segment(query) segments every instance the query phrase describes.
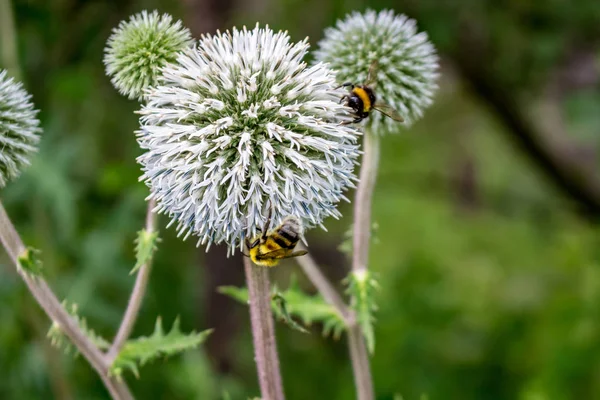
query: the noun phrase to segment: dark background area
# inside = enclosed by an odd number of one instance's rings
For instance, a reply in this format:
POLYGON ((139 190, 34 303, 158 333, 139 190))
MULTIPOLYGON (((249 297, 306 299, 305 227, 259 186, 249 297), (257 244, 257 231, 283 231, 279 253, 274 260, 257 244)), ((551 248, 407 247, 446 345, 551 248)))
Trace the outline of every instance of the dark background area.
MULTIPOLYGON (((381 167, 374 200, 374 220, 380 225, 370 262, 380 281, 373 373, 378 400, 391 400, 397 393, 410 400, 425 394, 431 399, 600 399, 600 237, 596 223, 600 215, 600 182, 598 156, 600 141, 600 3, 596 0, 404 0, 400 1, 284 0, 141 0, 137 1, 17 0, 13 3, 22 80, 33 96, 44 130, 39 153, 20 179, 2 190, 2 198, 26 242, 42 250, 46 274, 57 295, 77 304, 90 325, 107 338, 115 334, 132 285, 133 239, 144 223, 146 187, 137 181, 141 170, 134 160, 141 152, 135 141, 137 103, 119 96, 104 74, 103 49, 112 28, 135 12, 156 9, 182 19, 195 35, 257 22, 288 31, 295 41, 308 36, 314 49, 325 28, 350 11, 388 8, 415 18, 439 50, 442 61, 440 88, 434 105, 413 128, 383 138, 381 167)), ((240 258, 225 258, 223 249, 196 249, 194 239, 182 243, 161 217, 161 240, 148 292, 134 335, 149 335, 159 314, 168 326, 179 315, 184 330, 216 328, 210 340, 198 350, 142 368, 140 380, 127 376, 138 399, 219 399, 225 391, 235 400, 258 395, 247 310, 215 291, 216 286, 244 284, 240 258)), ((50 324, 3 256, 0 266, 0 399, 102 399, 108 396, 97 376, 81 357, 74 359, 52 348, 45 336, 50 324)), ((308 336, 277 323, 277 335, 287 399, 353 399, 354 388, 345 339, 323 338, 317 325, 308 336)), ((337 248, 351 222, 351 206, 342 204, 343 220, 324 222, 330 232, 308 232, 310 251, 337 283, 345 276, 349 264, 337 248)), ((292 261, 273 271, 276 282, 284 288, 294 274, 309 293, 314 290, 292 261)))

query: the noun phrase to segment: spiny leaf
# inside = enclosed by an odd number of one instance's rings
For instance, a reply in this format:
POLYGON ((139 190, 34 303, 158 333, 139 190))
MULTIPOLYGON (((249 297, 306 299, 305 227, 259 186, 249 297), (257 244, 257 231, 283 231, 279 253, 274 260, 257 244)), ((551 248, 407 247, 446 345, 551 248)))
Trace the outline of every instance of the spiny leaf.
POLYGON ((276 291, 272 296, 273 309, 276 315, 293 329, 297 330, 303 333, 307 333, 309 332, 305 329, 294 320, 288 311, 287 303, 285 298, 282 293, 276 291))
MULTIPOLYGON (((303 292, 292 277, 289 288, 284 292, 279 292, 275 287, 273 292, 272 305, 275 314, 281 317, 280 310, 282 298, 285 302, 285 310, 288 316, 294 316, 299 318, 305 326, 309 326, 314 322, 319 322, 323 323, 323 334, 326 336, 330 334, 337 339, 345 329, 345 325, 342 318, 334 307, 325 302, 321 295, 310 296, 303 292)), ((244 304, 248 304, 248 293, 246 288, 242 288, 227 286, 218 288, 219 292, 227 295, 244 304)))
POLYGON ((148 232, 147 230, 143 229, 138 232, 138 236, 135 241, 136 245, 136 263, 130 274, 134 274, 140 268, 145 264, 150 261, 153 255, 157 248, 157 243, 161 240, 158 236, 158 231, 152 231, 148 232))
MULTIPOLYGON (((73 318, 79 326, 81 330, 90 340, 96 347, 102 350, 107 350, 110 346, 109 342, 95 333, 92 329, 88 327, 86 319, 78 315, 78 305, 73 303, 69 305, 67 301, 63 301, 62 305, 65 309, 73 318)), ((63 331, 60 325, 54 320, 46 336, 50 339, 52 345, 62 350, 67 354, 77 355, 78 351, 63 331)))
POLYGON ((374 293, 378 286, 377 282, 368 270, 352 272, 346 280, 348 285, 347 292, 351 297, 351 306, 356 313, 357 319, 366 341, 370 353, 373 354, 375 347, 375 339, 373 325, 375 319, 373 314, 377 309, 374 293))
POLYGON ((131 370, 134 375, 139 378, 139 372, 138 367, 145 365, 148 362, 160 357, 167 357, 184 351, 196 347, 205 340, 212 331, 210 329, 199 333, 193 332, 187 334, 181 333, 179 317, 175 320, 170 331, 165 334, 160 316, 156 321, 154 333, 151 336, 138 338, 127 341, 113 363, 110 370, 111 374, 118 376, 122 375, 123 371, 127 369, 131 370))
MULTIPOLYGON (((348 229, 344 234, 344 238, 338 247, 338 250, 343 253, 344 253, 350 257, 352 255, 353 247, 353 224, 351 224, 348 229)), ((379 226, 377 222, 373 222, 371 226, 370 239, 372 244, 379 244, 379 239, 377 235, 378 230, 379 226)))
POLYGON ((41 276, 43 271, 42 268, 42 263, 39 257, 41 251, 32 247, 28 247, 18 258, 18 263, 21 269, 30 274, 34 276, 41 276))

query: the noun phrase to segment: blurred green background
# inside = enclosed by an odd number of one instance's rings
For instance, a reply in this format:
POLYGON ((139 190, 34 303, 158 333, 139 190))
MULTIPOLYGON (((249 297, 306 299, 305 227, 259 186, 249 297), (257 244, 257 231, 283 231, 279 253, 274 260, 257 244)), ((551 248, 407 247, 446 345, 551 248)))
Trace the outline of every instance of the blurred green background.
MULTIPOLYGON (((380 171, 374 203, 378 242, 371 249, 371 266, 380 278, 376 332, 377 347, 372 363, 377 399, 418 399, 425 393, 429 399, 600 399, 600 233, 596 223, 600 214, 600 177, 597 172, 600 137, 600 3, 596 0, 409 0, 387 1, 331 0, 139 0, 135 1, 13 0, 21 76, 40 113, 44 131, 39 153, 22 177, 2 191, 2 199, 27 243, 42 250, 48 280, 59 296, 77 304, 91 326, 109 339, 115 333, 132 286, 133 240, 144 222, 146 187, 137 181, 141 171, 134 158, 141 153, 135 142, 137 104, 118 95, 103 72, 103 48, 112 28, 135 12, 156 9, 182 19, 195 35, 258 21, 289 31, 294 41, 309 36, 314 49, 325 28, 352 10, 391 8, 417 19, 421 30, 426 30, 442 56, 442 76, 435 104, 415 127, 384 138, 380 171)), ((216 286, 244 284, 240 258, 225 258, 223 249, 197 250, 194 240, 180 242, 162 217, 161 241, 146 299, 134 335, 150 334, 158 314, 168 326, 179 315, 184 330, 216 328, 210 340, 198 350, 142 368, 140 380, 127 376, 138 399, 219 399, 225 391, 235 400, 258 395, 247 309, 215 292, 216 286)), ((73 359, 52 348, 45 337, 49 324, 4 255, 0 267, 0 399, 102 399, 109 398, 97 376, 81 357, 73 359)), ((278 344, 288 399, 353 399, 354 390, 345 339, 323 338, 317 325, 309 336, 277 324, 278 344)), ((313 231, 307 234, 312 253, 337 283, 345 276, 349 262, 336 250, 351 221, 351 205, 343 204, 344 219, 325 221, 329 232, 313 231)), ((294 274, 307 291, 314 291, 293 261, 274 270, 274 279, 284 288, 294 274)))

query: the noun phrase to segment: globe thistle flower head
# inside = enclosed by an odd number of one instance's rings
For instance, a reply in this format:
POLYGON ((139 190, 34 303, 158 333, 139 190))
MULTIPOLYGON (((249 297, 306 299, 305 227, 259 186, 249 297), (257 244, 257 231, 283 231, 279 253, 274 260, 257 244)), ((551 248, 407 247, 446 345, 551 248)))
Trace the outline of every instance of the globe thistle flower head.
MULTIPOLYGON (((317 61, 329 63, 331 68, 338 72, 338 81, 362 84, 366 81, 371 66, 376 65, 372 78, 375 82, 374 89, 378 100, 394 108, 405 120, 404 125, 410 125, 422 117, 424 111, 432 102, 433 96, 437 88, 438 68, 438 58, 434 47, 429 41, 426 32, 418 33, 415 21, 403 15, 395 15, 390 9, 379 12, 369 10, 363 14, 356 12, 337 22, 336 27, 326 29, 324 38, 319 42, 315 55, 317 61)), ((398 123, 376 112, 372 112, 367 120, 372 126, 373 131, 392 131, 398 128, 398 123)))
POLYGON ((348 118, 348 109, 338 102, 343 91, 336 90, 335 74, 322 63, 309 67, 302 61, 308 47, 307 41, 291 43, 288 34, 257 26, 252 30, 242 29, 203 37, 196 48, 188 49, 179 56, 177 62, 165 68, 159 85, 148 92, 147 103, 141 110, 141 129, 138 135, 139 144, 147 151, 138 159, 143 168, 145 180, 158 204, 157 210, 171 215, 181 234, 199 236, 198 244, 227 243, 231 252, 248 237, 254 237, 263 227, 270 207, 272 212, 271 229, 289 215, 295 215, 306 228, 321 224, 325 217, 340 215, 335 207, 346 188, 353 185, 353 171, 359 151, 356 144, 358 132, 351 126, 340 124, 340 119, 348 118))
POLYGON ((0 187, 4 187, 8 182, 19 175, 23 167, 30 164, 30 158, 37 150, 37 145, 39 141, 40 123, 36 117, 37 113, 31 101, 31 95, 27 93, 21 84, 8 77, 5 70, 0 70, 0 187))
POLYGON ((173 23, 171 16, 167 14, 159 15, 157 11, 150 13, 144 11, 133 16, 127 21, 122 21, 109 38, 105 50, 104 62, 106 67, 106 74, 111 77, 111 82, 120 93, 131 99, 143 100, 144 90, 156 83, 162 67, 176 59, 178 52, 192 44, 191 34, 188 29, 182 26, 181 20, 173 23))

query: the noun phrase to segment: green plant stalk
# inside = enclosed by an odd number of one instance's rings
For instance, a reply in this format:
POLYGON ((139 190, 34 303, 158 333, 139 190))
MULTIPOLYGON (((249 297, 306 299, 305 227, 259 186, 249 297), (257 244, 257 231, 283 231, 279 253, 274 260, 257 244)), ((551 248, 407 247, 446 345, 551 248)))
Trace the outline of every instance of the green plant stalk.
MULTIPOLYGON (((134 326, 138 316, 148 283, 151 270, 151 259, 137 270, 137 275, 133 290, 130 296, 127 307, 115 338, 107 354, 110 365, 117 356, 132 332, 134 326)), ((146 232, 150 233, 155 231, 156 219, 156 215, 153 211, 156 205, 155 200, 150 198, 147 207, 146 221, 145 228, 146 232)))
POLYGON ((0 205, 0 240, 14 264, 19 274, 38 303, 52 321, 58 324, 63 331, 96 371, 114 400, 132 400, 133 398, 126 384, 108 375, 109 365, 106 358, 102 353, 81 330, 78 324, 63 307, 44 279, 30 275, 19 266, 19 256, 25 253, 26 248, 8 216, 1 202, 0 205))
MULTIPOLYGON (((371 215, 372 201, 378 168, 380 148, 379 137, 367 129, 364 134, 363 147, 363 154, 359 179, 354 204, 353 246, 352 273, 363 273, 367 271, 371 230, 371 215)), ((373 400, 374 394, 372 379, 370 371, 369 360, 364 337, 359 325, 355 325, 348 329, 348 341, 358 400, 373 400)))
POLYGON ((359 273, 368 269, 368 262, 371 231, 371 217, 372 199, 377 175, 380 149, 380 141, 379 136, 366 130, 364 134, 363 147, 363 155, 359 179, 354 204, 353 246, 352 272, 359 273))
POLYGON ((254 265, 249 258, 244 258, 244 266, 248 290, 250 314, 253 342, 259 383, 262 400, 285 400, 276 345, 274 325, 271 309, 271 297, 268 268, 254 265))
POLYGON ((360 325, 356 324, 350 327, 349 327, 347 332, 348 342, 357 395, 358 400, 374 400, 374 393, 371 373, 369 363, 368 353, 366 348, 365 341, 360 325))

